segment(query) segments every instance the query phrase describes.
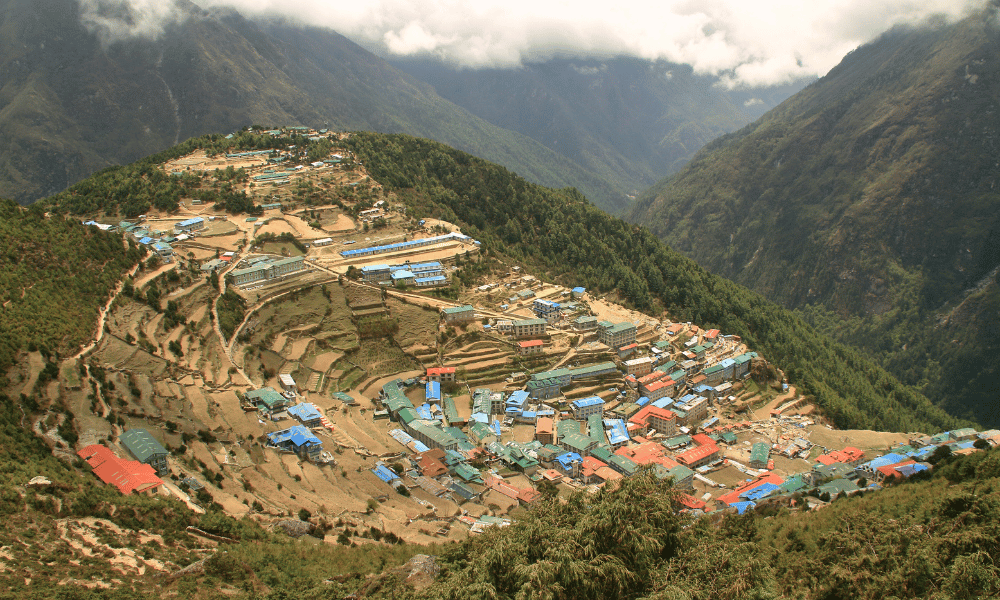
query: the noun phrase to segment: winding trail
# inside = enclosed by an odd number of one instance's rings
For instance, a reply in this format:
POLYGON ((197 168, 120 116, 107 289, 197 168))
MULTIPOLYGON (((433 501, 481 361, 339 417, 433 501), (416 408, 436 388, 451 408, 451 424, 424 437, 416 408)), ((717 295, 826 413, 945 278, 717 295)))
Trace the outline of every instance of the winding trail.
POLYGON ((78 359, 82 357, 97 346, 103 338, 106 317, 113 303, 121 292, 127 279, 135 276, 139 268, 139 264, 137 264, 130 273, 122 278, 114 292, 105 305, 98 311, 98 323, 96 336, 92 342, 80 349, 81 350, 71 357, 72 360, 78 359))

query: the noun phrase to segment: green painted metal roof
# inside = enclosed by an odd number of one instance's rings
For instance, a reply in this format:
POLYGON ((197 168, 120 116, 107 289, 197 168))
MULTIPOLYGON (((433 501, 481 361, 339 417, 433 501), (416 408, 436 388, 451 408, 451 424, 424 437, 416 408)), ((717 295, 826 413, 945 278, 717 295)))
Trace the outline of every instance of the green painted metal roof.
POLYGON ((120 439, 132 455, 140 462, 145 462, 150 458, 155 456, 168 454, 164 447, 144 429, 130 429, 121 434, 120 439))

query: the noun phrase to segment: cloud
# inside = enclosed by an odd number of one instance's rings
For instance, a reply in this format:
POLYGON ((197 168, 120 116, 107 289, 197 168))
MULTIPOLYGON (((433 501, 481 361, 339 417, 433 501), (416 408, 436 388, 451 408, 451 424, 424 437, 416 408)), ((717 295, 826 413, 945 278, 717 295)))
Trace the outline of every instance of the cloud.
POLYGON ((184 13, 178 9, 172 0, 78 0, 80 5, 80 19, 85 28, 96 36, 106 45, 132 38, 145 38, 154 39, 162 35, 165 26, 184 18, 184 13))
MULTIPOLYGON (((326 0, 193 0, 202 7, 231 6, 248 16, 281 16, 306 24, 327 26, 366 46, 397 56, 430 55, 462 67, 510 67, 554 57, 603 58, 624 55, 688 64, 698 73, 719 76, 732 87, 784 84, 796 78, 821 76, 838 63, 846 53, 899 23, 918 23, 937 13, 953 20, 985 5, 986 0, 819 0, 812 2, 781 0, 623 0, 613 5, 598 0, 357 0, 337 4, 326 0)), ((163 3, 148 0, 107 0, 103 3, 129 3, 140 18, 156 16, 163 3)), ((83 5, 99 4, 102 0, 80 0, 83 5)))

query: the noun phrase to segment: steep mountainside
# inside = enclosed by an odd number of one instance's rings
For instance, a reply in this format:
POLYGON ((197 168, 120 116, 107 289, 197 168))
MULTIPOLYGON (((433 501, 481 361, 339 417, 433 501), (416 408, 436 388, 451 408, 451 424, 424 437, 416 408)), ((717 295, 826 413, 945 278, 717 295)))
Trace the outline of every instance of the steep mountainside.
POLYGON ((393 64, 417 78, 431 84, 440 95, 495 125, 527 135, 634 194, 650 186, 662 177, 678 170, 707 142, 750 122, 805 85, 800 84, 750 92, 729 92, 715 86, 716 78, 694 75, 689 66, 622 57, 603 61, 570 59, 557 59, 525 65, 518 69, 455 70, 437 61, 393 60, 393 64))
POLYGON ((997 423, 994 386, 969 385, 970 377, 984 370, 994 374, 997 290, 993 277, 1000 260, 1000 191, 997 187, 997 149, 1000 144, 1000 36, 994 9, 954 24, 894 30, 848 55, 838 67, 752 125, 710 144, 684 170, 645 193, 630 211, 629 219, 649 225, 661 238, 710 269, 746 285, 791 308, 815 304, 808 313, 820 324, 874 353, 909 383, 928 386, 926 391, 959 413, 970 409, 984 422, 997 423))
POLYGON ((704 271, 697 264, 665 246, 646 229, 631 226, 596 209, 574 190, 553 191, 530 184, 499 167, 430 141, 401 136, 357 132, 346 141, 376 180, 408 199, 410 215, 435 217, 462 224, 463 231, 481 241, 486 251, 506 255, 563 284, 585 286, 593 293, 616 293, 637 308, 656 314, 665 309, 675 320, 690 320, 734 334, 783 368, 790 381, 814 400, 839 427, 908 431, 953 426, 959 422, 853 350, 830 341, 792 313, 723 278, 704 271))
POLYGON ((113 164, 130 162, 193 136, 211 132, 228 132, 253 123, 404 132, 433 138, 500 163, 533 180, 555 187, 575 185, 608 210, 620 210, 626 197, 608 182, 525 136, 498 128, 439 97, 430 86, 420 83, 332 31, 250 22, 231 10, 207 12, 189 3, 180 5, 187 18, 171 26, 155 41, 138 38, 105 46, 81 24, 77 0, 0 0, 0 136, 7 142, 0 150, 0 185, 21 204, 61 190, 94 171, 113 164))

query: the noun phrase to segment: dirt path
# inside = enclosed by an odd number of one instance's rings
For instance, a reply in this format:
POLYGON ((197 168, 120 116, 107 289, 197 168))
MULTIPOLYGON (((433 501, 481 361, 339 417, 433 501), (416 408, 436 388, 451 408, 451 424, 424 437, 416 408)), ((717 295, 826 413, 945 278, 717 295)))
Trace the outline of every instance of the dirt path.
POLYGON ((123 289, 126 279, 130 277, 134 277, 138 270, 139 265, 133 268, 131 273, 122 278, 114 292, 105 305, 99 310, 96 336, 92 342, 84 347, 70 359, 75 360, 80 358, 85 354, 95 348, 102 339, 104 334, 104 329, 106 318, 110 310, 111 306, 123 289))
POLYGON ((796 393, 794 386, 789 386, 788 391, 776 397, 764 406, 754 411, 754 421, 766 421, 770 419, 770 411, 775 409, 795 397, 796 393))

